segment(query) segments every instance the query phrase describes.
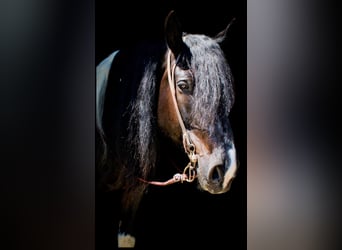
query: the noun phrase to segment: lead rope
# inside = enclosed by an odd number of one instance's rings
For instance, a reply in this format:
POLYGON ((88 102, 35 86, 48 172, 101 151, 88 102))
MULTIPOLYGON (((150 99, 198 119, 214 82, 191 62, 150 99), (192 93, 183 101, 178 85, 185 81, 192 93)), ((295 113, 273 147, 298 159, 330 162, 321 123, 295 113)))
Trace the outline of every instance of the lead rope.
POLYGON ((177 173, 170 179, 164 182, 152 181, 147 181, 140 178, 138 179, 142 181, 153 185, 164 186, 172 184, 179 182, 183 183, 184 181, 191 182, 195 180, 196 176, 196 165, 198 160, 198 156, 195 152, 195 145, 191 141, 188 133, 186 129, 177 104, 175 89, 174 75, 176 64, 171 67, 171 50, 168 50, 167 61, 168 80, 170 88, 172 98, 173 102, 176 112, 179 124, 182 130, 183 138, 183 143, 184 149, 188 156, 190 161, 184 169, 182 174, 177 173))

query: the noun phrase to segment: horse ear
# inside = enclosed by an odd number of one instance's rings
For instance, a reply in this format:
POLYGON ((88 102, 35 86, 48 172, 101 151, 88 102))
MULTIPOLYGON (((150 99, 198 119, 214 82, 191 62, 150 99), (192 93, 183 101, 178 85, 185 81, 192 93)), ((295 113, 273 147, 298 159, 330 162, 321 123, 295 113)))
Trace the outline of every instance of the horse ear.
POLYGON ((232 24, 236 19, 234 17, 229 23, 226 28, 217 34, 214 38, 214 41, 215 39, 217 43, 223 43, 221 42, 225 41, 228 31, 232 24))
POLYGON ((171 10, 173 11, 170 11, 165 20, 164 28, 166 43, 168 47, 176 57, 182 50, 184 45, 185 45, 182 39, 182 34, 183 34, 181 25, 176 15, 175 11, 171 10))

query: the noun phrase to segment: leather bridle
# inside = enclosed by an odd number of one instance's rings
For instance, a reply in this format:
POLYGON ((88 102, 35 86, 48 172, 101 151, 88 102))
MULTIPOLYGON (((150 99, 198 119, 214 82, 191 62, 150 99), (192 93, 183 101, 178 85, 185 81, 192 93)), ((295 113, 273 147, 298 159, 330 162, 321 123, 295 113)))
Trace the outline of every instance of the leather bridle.
POLYGON ((186 167, 184 168, 183 173, 177 173, 170 179, 164 182, 154 181, 147 181, 140 178, 141 181, 151 184, 161 186, 169 185, 174 183, 179 182, 183 183, 184 181, 191 182, 195 180, 196 176, 196 167, 198 159, 198 155, 196 154, 196 150, 195 146, 191 141, 188 130, 186 128, 179 109, 176 96, 176 87, 175 76, 176 62, 171 67, 172 61, 172 54, 171 50, 168 50, 167 59, 167 64, 168 80, 172 98, 177 117, 180 126, 182 131, 183 139, 183 143, 184 149, 189 158, 190 161, 186 167))

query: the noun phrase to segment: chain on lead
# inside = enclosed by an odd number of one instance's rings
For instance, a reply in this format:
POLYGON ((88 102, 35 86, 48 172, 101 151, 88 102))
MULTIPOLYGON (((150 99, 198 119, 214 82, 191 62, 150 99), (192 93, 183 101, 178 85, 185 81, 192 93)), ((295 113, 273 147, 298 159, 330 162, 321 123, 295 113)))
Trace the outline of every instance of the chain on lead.
POLYGON ((196 177, 196 166, 198 159, 198 157, 195 152, 196 150, 195 145, 192 143, 191 142, 188 133, 184 133, 183 136, 183 142, 184 148, 187 153, 190 160, 190 161, 183 171, 183 175, 186 175, 187 177, 185 180, 188 182, 193 182, 196 177))
POLYGON ((190 161, 183 171, 183 177, 185 174, 186 178, 184 180, 188 182, 190 182, 194 181, 196 177, 196 174, 195 167, 191 165, 193 164, 190 161))
POLYGON ((198 158, 196 154, 195 153, 195 148, 193 144, 189 144, 189 151, 188 156, 190 160, 190 161, 183 171, 183 175, 185 174, 187 177, 186 181, 189 182, 193 182, 196 177, 196 166, 198 158))

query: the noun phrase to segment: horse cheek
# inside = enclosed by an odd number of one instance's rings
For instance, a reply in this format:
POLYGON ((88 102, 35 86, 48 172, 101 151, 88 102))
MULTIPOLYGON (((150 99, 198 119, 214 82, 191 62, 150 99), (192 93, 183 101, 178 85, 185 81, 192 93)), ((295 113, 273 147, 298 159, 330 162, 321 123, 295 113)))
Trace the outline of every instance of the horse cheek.
POLYGON ((179 125, 178 120, 173 103, 167 80, 166 81, 162 81, 160 88, 158 102, 158 108, 157 115, 158 125, 161 130, 167 137, 171 138, 174 142, 179 143, 181 143, 182 134, 181 129, 179 125))

